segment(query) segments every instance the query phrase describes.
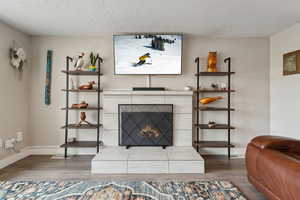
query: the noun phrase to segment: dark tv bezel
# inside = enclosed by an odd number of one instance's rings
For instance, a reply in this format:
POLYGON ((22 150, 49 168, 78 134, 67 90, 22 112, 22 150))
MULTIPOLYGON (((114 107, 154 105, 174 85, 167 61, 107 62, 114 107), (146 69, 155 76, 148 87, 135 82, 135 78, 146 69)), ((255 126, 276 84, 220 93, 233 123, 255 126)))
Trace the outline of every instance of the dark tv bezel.
POLYGON ((183 34, 179 33, 129 33, 127 34, 119 34, 113 35, 113 47, 114 65, 114 75, 182 75, 182 64, 183 46, 183 34), (161 74, 157 73, 149 74, 151 73, 141 74, 117 74, 116 71, 116 67, 115 47, 115 37, 118 36, 124 36, 137 35, 135 34, 139 34, 143 35, 146 34, 163 35, 174 35, 181 36, 181 51, 180 68, 180 73, 176 74, 161 74))

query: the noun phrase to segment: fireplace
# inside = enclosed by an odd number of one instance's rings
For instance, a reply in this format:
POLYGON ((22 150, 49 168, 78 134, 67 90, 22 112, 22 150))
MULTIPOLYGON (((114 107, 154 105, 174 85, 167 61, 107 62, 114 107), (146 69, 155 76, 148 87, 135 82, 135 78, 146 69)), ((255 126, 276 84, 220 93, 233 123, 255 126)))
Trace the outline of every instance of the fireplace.
POLYGON ((119 104, 119 146, 125 146, 128 148, 131 146, 162 146, 163 148, 173 145, 173 104, 119 104))

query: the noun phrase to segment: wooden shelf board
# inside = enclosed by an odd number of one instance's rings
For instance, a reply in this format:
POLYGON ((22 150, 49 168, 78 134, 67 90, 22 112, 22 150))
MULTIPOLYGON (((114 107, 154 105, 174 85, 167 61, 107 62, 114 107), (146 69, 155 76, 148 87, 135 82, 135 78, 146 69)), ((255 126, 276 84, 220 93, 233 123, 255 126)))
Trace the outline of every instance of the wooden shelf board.
POLYGON ((60 127, 63 129, 67 128, 70 129, 97 129, 97 128, 102 126, 102 124, 99 125, 95 124, 90 125, 86 124, 83 124, 79 126, 76 124, 68 124, 66 128, 66 126, 60 127))
MULTIPOLYGON (((101 108, 94 107, 80 108, 73 108, 69 107, 68 109, 71 110, 101 110, 104 108, 100 107, 101 108)), ((62 110, 66 110, 66 108, 62 108, 62 110)))
POLYGON ((67 144, 63 144, 59 146, 62 147, 66 147, 71 148, 69 147, 78 148, 84 148, 95 147, 97 146, 97 142, 95 141, 75 141, 73 142, 68 142, 67 144))
POLYGON ((199 73, 200 74, 196 73, 195 76, 226 76, 231 75, 236 73, 234 72, 201 72, 199 73))
POLYGON ((195 144, 197 145, 201 148, 221 148, 234 147, 234 145, 233 144, 229 144, 229 146, 227 141, 199 141, 198 144, 195 140, 195 144))
MULTIPOLYGON (((200 106, 199 109, 201 111, 228 111, 229 109, 224 107, 206 107, 200 106)), ((235 111, 235 109, 234 108, 230 108, 230 112, 231 111, 235 111)), ((197 109, 196 107, 195 109, 197 109)))
MULTIPOLYGON (((227 93, 228 92, 227 88, 226 90, 214 89, 201 89, 197 91, 200 93, 227 93)), ((230 90, 230 92, 235 92, 235 90, 230 90)), ((196 91, 198 90, 194 91, 194 92, 198 92, 196 91)))
POLYGON ((236 128, 232 126, 229 127, 227 124, 217 124, 214 126, 210 128, 208 126, 208 124, 195 124, 195 126, 201 129, 234 129, 236 128))
POLYGON ((103 90, 94 89, 88 90, 82 90, 76 89, 72 89, 66 90, 68 89, 62 89, 62 91, 77 92, 98 92, 98 91, 102 92, 103 90))
POLYGON ((101 75, 99 76, 104 75, 100 73, 96 71, 97 72, 91 71, 83 71, 69 70, 71 71, 62 70, 61 72, 71 75, 85 75, 90 76, 90 75, 94 76, 101 75))

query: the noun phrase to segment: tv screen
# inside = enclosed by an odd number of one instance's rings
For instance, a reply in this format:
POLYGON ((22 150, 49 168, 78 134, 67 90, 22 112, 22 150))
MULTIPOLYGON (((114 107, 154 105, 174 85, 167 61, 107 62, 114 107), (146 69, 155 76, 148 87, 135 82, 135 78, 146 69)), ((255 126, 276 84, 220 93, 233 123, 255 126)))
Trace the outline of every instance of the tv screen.
POLYGON ((113 36, 114 44, 115 74, 119 75, 122 74, 151 74, 181 74, 182 41, 182 35, 176 34, 152 34, 147 34, 118 35, 113 36))

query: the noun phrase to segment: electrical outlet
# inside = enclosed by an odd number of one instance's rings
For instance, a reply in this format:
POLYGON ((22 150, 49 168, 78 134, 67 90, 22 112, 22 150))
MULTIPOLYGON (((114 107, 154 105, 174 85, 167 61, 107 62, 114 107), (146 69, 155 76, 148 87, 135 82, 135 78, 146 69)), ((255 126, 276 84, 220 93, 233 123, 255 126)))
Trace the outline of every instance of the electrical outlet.
POLYGON ((17 132, 16 142, 17 141, 18 142, 22 142, 23 140, 23 132, 17 132))

